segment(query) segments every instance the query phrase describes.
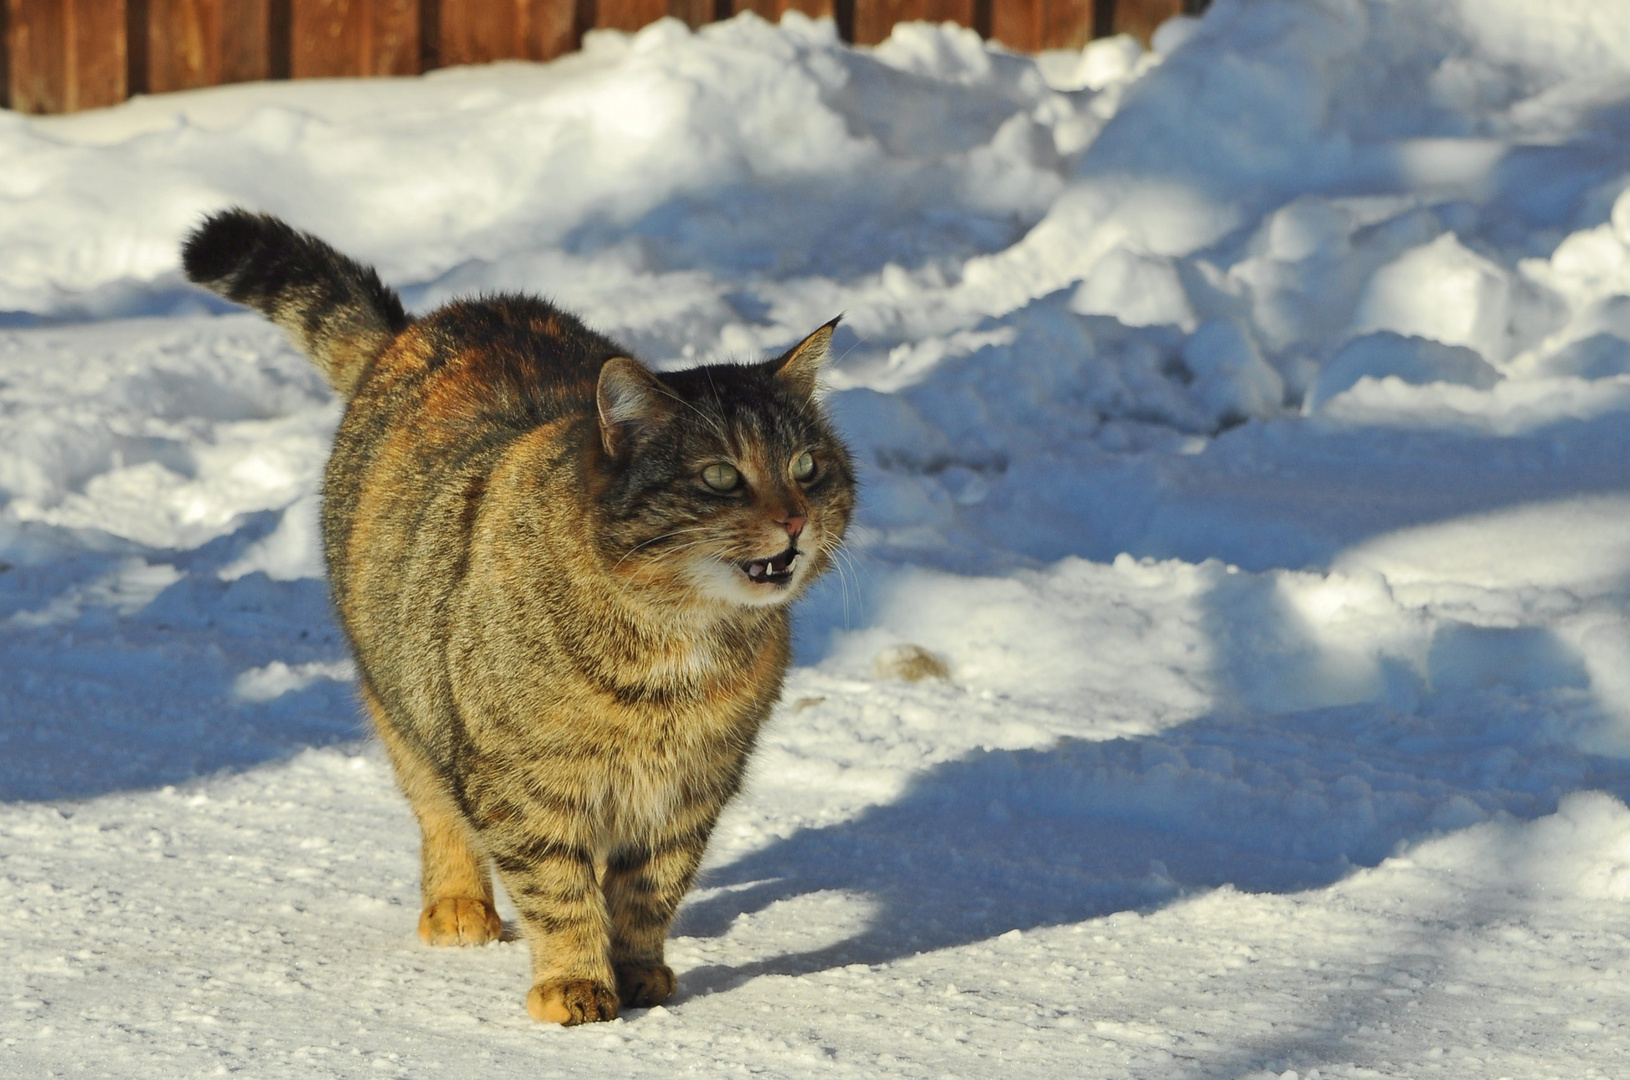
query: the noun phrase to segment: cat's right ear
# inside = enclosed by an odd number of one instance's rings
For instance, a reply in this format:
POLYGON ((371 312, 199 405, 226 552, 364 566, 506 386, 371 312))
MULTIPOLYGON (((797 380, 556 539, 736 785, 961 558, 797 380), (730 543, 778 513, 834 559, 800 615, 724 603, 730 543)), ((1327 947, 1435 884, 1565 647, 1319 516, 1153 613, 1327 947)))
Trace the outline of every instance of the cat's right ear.
POLYGON ((670 393, 651 372, 636 360, 626 357, 616 357, 606 361, 600 369, 597 388, 597 409, 603 447, 610 457, 623 457, 639 432, 661 421, 668 415, 670 393))
POLYGON ((820 369, 827 359, 835 330, 842 314, 820 327, 775 362, 776 376, 803 398, 813 398, 816 393, 820 369))

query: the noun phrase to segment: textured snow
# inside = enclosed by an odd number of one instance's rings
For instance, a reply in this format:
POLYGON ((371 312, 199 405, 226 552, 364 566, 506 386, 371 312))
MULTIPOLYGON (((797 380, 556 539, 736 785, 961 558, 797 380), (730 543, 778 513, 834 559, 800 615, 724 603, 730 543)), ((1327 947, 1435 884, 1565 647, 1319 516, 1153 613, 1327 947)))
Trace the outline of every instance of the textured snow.
POLYGON ((1201 18, 1172 20, 1147 53, 1128 38, 1034 58, 1008 54, 953 26, 902 25, 877 49, 851 49, 802 16, 591 35, 585 51, 551 64, 446 70, 420 79, 229 86, 54 119, 0 114, 0 1076, 727 1076, 1576 1077, 1630 1073, 1630 264, 1630 19, 1600 0, 1223 0, 1201 18), (550 294, 660 366, 761 355, 844 310, 828 400, 863 466, 862 506, 846 560, 802 609, 789 689, 670 943, 681 992, 668 1006, 569 1031, 528 1019, 524 946, 432 951, 417 942, 417 837, 378 748, 366 741, 321 576, 314 493, 339 406, 278 331, 183 284, 175 245, 201 214, 234 203, 280 214, 378 266, 415 308, 502 287, 550 294))

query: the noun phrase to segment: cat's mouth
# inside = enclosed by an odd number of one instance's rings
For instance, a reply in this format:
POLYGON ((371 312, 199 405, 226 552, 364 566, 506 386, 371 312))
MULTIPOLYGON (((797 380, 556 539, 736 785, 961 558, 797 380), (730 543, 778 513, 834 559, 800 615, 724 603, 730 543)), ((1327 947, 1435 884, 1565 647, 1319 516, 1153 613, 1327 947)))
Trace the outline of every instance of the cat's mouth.
POLYGON ((784 585, 792 580, 794 573, 794 563, 800 553, 795 545, 790 545, 783 552, 771 557, 748 561, 737 564, 752 582, 759 584, 784 585))

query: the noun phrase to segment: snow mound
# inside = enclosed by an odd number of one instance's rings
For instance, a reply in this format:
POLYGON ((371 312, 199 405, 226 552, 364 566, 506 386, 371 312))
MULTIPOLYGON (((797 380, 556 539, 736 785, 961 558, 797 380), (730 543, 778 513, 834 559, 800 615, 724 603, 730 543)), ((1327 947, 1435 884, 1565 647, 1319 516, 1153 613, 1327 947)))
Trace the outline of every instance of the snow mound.
POLYGON ((1595 0, 1217 0, 1203 18, 1169 21, 1147 51, 1127 37, 1030 58, 956 27, 903 24, 875 50, 842 45, 831 22, 742 16, 692 32, 670 18, 632 35, 598 31, 560 62, 446 70, 419 79, 268 83, 149 98, 78 116, 0 118, 0 992, 0 1074, 532 1076, 545 1056, 572 1075, 1309 1077, 1611 1074, 1625 1055, 1623 952, 1630 838, 1630 19, 1595 0), (860 512, 838 568, 800 608, 787 690, 670 943, 681 996, 592 1031, 539 1030, 521 1010, 528 962, 518 942, 465 952, 418 948, 414 826, 378 751, 361 745, 353 669, 322 584, 317 483, 340 406, 277 331, 182 284, 176 242, 203 213, 236 203, 281 214, 379 267, 417 312, 469 293, 516 288, 550 295, 660 367, 761 356, 844 311, 825 392, 861 471, 860 512))

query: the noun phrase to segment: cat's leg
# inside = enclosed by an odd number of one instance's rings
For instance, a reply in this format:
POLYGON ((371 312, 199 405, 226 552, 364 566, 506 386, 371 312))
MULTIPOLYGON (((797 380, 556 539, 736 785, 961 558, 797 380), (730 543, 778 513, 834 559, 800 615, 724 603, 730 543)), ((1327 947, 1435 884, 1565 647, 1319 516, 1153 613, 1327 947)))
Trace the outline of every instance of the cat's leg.
POLYGON ((609 919, 593 855, 585 843, 565 830, 548 830, 535 818, 524 827, 514 820, 482 834, 507 889, 519 912, 532 957, 533 985, 527 1000, 528 1011, 535 1019, 569 1025, 614 1019, 618 1014, 618 999, 609 958, 609 919))
POLYGON ((422 830, 421 873, 422 909, 418 925, 419 936, 428 944, 442 946, 485 944, 500 939, 503 927, 495 908, 493 889, 484 858, 476 848, 467 821, 447 793, 433 768, 393 727, 376 697, 365 688, 362 694, 395 769, 399 784, 408 798, 422 830))
POLYGON ((681 811, 648 846, 633 846, 617 852, 607 861, 604 890, 612 921, 611 955, 620 1001, 627 1007, 645 1008, 666 1002, 676 990, 675 976, 664 960, 665 940, 679 904, 694 878, 719 811, 717 806, 694 806, 681 811))

